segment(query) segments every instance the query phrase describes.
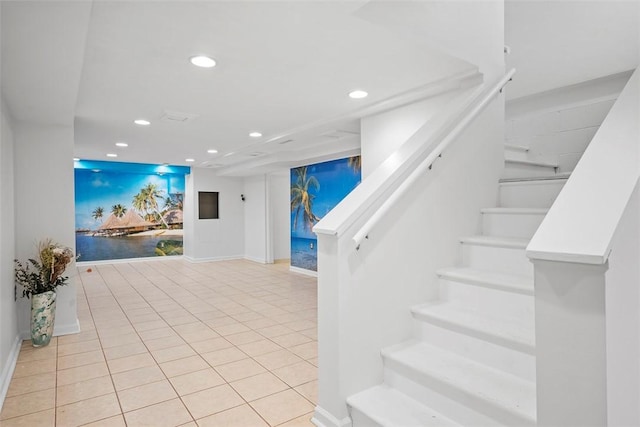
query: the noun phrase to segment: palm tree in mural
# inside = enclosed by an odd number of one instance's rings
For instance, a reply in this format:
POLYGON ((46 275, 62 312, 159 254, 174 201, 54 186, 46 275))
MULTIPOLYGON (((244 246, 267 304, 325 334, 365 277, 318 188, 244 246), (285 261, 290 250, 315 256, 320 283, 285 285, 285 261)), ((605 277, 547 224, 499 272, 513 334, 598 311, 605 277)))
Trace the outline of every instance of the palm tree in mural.
POLYGON ((361 169, 361 156, 353 156, 348 159, 348 166, 356 173, 360 171, 361 169))
POLYGON ((98 207, 93 210, 92 215, 93 218, 96 222, 102 218, 104 213, 104 209, 102 207, 98 207))
POLYGON ((143 187, 140 191, 133 199, 133 204, 134 208, 140 211, 144 211, 148 221, 152 216, 155 221, 159 220, 166 229, 168 226, 160 211, 158 202, 162 197, 162 191, 158 189, 156 184, 150 183, 143 187), (151 212, 154 215, 150 215, 151 212))
POLYGON ((123 217, 126 213, 127 212, 127 208, 120 204, 117 204, 112 206, 112 210, 111 212, 115 217, 119 218, 123 217))
POLYGON ((313 200, 316 196, 309 192, 313 188, 319 191, 320 185, 317 179, 313 176, 307 176, 307 166, 295 168, 296 180, 291 187, 291 212, 295 212, 293 228, 295 231, 297 224, 301 211, 302 213, 305 228, 311 229, 314 224, 320 220, 313 212, 313 200))

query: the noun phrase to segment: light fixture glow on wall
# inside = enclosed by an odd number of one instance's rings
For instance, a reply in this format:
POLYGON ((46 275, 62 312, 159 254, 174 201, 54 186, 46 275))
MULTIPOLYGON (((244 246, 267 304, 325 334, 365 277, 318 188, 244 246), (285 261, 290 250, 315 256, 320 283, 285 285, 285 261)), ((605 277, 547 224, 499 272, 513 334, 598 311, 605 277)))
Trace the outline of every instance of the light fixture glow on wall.
POLYGON ((215 67, 216 63, 216 61, 212 58, 207 56, 201 55, 197 56, 194 56, 190 58, 190 62, 194 65, 203 68, 210 68, 215 67))
POLYGON ((128 144, 124 142, 117 142, 115 145, 119 147, 128 147, 128 144))
POLYGON ((147 120, 143 119, 137 119, 133 121, 135 122, 134 123, 141 126, 147 126, 151 124, 151 122, 147 120))
POLYGON ((109 153, 105 156, 113 158, 118 157, 117 154, 113 153, 109 153))
POLYGON ((254 132, 256 131, 249 133, 249 136, 253 138, 257 138, 262 136, 262 133, 258 132, 254 132))
POLYGON ((187 162, 195 162, 195 159, 191 158, 188 158, 184 160, 187 162))
POLYGON ((218 152, 218 150, 214 149, 211 149, 207 150, 207 153, 212 154, 217 154, 218 152))
POLYGON ((349 97, 353 99, 360 99, 364 98, 368 96, 368 94, 366 91, 360 90, 355 90, 349 93, 349 97))
POLYGON ((76 162, 77 162, 81 160, 78 158, 73 158, 73 161, 76 162))

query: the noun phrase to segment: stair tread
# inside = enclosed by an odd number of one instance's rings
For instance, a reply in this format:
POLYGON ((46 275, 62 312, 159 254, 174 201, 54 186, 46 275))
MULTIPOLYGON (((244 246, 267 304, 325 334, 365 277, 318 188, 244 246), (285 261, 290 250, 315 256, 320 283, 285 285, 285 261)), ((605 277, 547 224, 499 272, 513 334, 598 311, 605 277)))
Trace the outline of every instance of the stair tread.
POLYGON ((412 426, 436 427, 438 426, 447 427, 459 426, 459 425, 435 411, 420 403, 400 392, 386 385, 378 385, 351 396, 347 400, 348 405, 362 412, 377 423, 385 427, 412 426))
POLYGON ((546 208, 522 208, 500 207, 493 207, 491 208, 482 208, 481 211, 482 214, 503 214, 526 215, 546 215, 550 209, 546 208))
POLYGON ((553 163, 537 160, 510 159, 505 159, 505 163, 509 163, 525 165, 534 166, 554 168, 560 167, 557 163, 553 163))
POLYGON ((524 294, 533 295, 534 291, 533 278, 530 276, 497 272, 466 267, 459 267, 455 268, 447 268, 438 270, 437 273, 439 277, 454 281, 476 284, 524 294))
POLYGON ((500 184, 510 184, 526 182, 546 181, 555 180, 567 180, 570 176, 572 172, 560 172, 562 173, 557 173, 553 175, 536 177, 523 177, 505 178, 501 178, 499 181, 500 184))
POLYGON ((410 341, 394 346, 383 349, 382 354, 385 359, 401 364, 410 369, 417 375, 426 376, 433 380, 480 400, 487 404, 500 409, 535 424, 536 414, 536 393, 535 384, 504 372, 487 366, 445 350, 430 345, 423 342, 410 341))
POLYGON ((509 144, 505 143, 504 145, 505 149, 509 149, 515 151, 529 152, 529 148, 525 146, 514 144, 509 144))
POLYGON ((466 244, 472 244, 484 246, 489 246, 509 248, 520 249, 525 249, 531 239, 527 238, 505 237, 479 235, 464 237, 460 239, 461 243, 466 244))
POLYGON ((469 331, 496 344, 512 348, 535 356, 535 332, 533 324, 533 320, 528 324, 517 318, 497 315, 490 316, 485 313, 481 313, 466 307, 461 306, 454 302, 444 301, 413 306, 411 310, 413 314, 417 319, 445 326, 451 329, 465 332, 469 331))

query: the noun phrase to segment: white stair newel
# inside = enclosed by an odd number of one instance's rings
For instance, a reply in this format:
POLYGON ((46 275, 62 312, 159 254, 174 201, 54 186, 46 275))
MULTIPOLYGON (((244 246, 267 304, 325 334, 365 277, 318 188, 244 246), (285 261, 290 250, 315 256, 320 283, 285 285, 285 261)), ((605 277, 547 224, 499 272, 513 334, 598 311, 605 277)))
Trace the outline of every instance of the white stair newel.
POLYGON ((602 426, 607 424, 606 342, 605 293, 605 275, 607 264, 597 265, 533 260, 535 275, 535 295, 537 363, 537 420, 539 426, 602 426))

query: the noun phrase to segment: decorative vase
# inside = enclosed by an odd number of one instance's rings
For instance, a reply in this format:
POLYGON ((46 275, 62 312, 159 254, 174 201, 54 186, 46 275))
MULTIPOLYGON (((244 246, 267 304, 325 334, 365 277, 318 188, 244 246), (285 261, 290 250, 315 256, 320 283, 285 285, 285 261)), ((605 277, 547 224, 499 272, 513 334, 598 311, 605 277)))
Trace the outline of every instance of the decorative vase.
POLYGON ((56 299, 56 293, 52 291, 48 291, 40 294, 34 294, 31 298, 31 338, 33 347, 40 347, 48 345, 52 337, 55 319, 56 299))

